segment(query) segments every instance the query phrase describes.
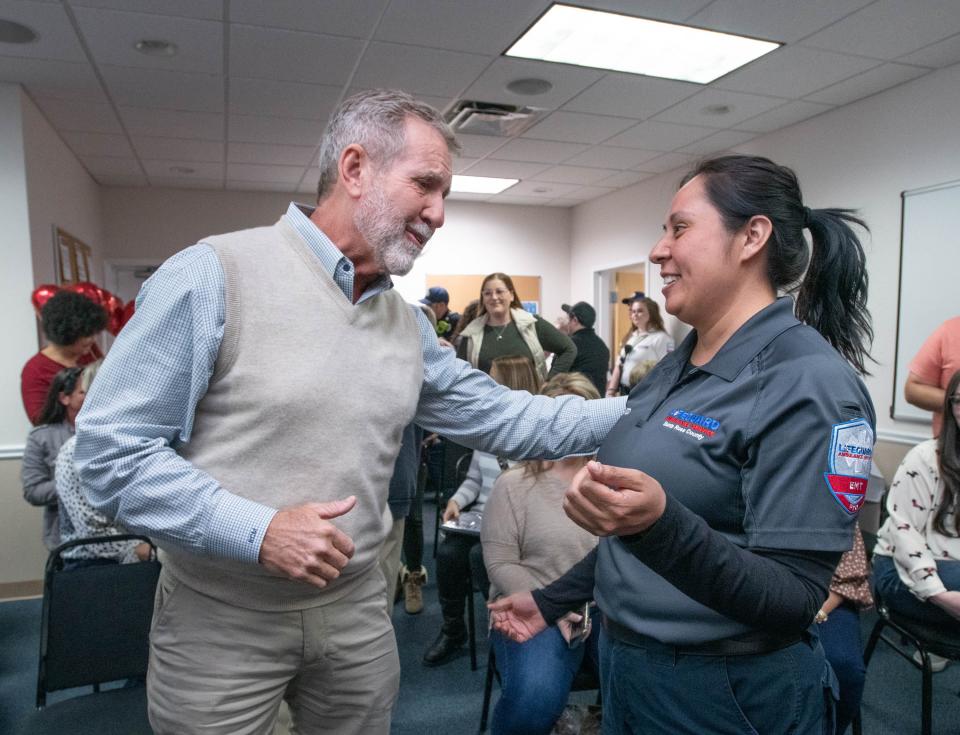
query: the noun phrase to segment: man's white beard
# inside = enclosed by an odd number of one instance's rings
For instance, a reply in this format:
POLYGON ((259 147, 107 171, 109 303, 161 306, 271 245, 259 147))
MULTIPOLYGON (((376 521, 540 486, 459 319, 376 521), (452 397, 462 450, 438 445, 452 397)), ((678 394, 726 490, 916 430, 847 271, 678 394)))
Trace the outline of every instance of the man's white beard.
MULTIPOLYGON (((398 214, 387 199, 381 187, 377 186, 367 195, 360 200, 354 218, 354 223, 358 231, 371 247, 376 262, 384 272, 394 275, 404 275, 409 273, 421 251, 420 247, 410 241, 406 234, 407 226, 402 216, 398 214)), ((434 231, 426 224, 409 226, 424 237, 424 244, 434 231)))

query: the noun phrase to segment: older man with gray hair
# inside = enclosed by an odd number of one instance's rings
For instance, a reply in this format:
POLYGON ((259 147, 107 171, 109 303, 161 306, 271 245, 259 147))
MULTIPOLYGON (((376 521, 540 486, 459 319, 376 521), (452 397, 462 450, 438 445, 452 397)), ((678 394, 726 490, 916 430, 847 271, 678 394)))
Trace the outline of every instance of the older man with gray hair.
POLYGON ((401 92, 377 90, 350 97, 335 112, 323 137, 317 207, 292 204, 275 225, 206 238, 169 259, 143 287, 135 316, 112 347, 78 422, 77 463, 93 503, 132 531, 147 533, 159 543, 164 561, 152 627, 148 691, 150 720, 157 733, 270 733, 282 698, 289 702, 295 731, 302 733, 387 733, 400 677, 396 643, 383 601, 385 584, 376 555, 391 525, 386 492, 403 427, 412 422, 465 444, 505 456, 559 456, 593 449, 624 411, 622 401, 557 400, 509 392, 440 346, 426 318, 391 289, 390 274, 405 274, 436 229, 442 226, 457 142, 437 111, 401 92))

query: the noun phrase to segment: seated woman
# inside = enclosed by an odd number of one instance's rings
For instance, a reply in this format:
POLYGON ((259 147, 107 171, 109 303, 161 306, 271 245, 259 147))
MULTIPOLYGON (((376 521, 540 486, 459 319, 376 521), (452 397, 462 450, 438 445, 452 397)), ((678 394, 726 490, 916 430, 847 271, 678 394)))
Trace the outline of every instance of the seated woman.
MULTIPOLYGON (((476 536, 446 533, 439 543, 436 556, 436 570, 438 594, 443 620, 442 628, 435 641, 423 656, 423 663, 428 666, 437 666, 449 662, 468 639, 464 620, 465 604, 470 591, 472 571, 482 571, 484 567, 480 539, 476 536)), ((444 523, 458 518, 462 510, 483 511, 490 491, 495 481, 507 464, 496 456, 474 450, 466 477, 454 495, 448 502, 442 517, 444 523)), ((490 369, 490 378, 514 390, 525 390, 533 394, 539 390, 540 382, 532 361, 528 357, 504 356, 493 360, 490 369)))
MULTIPOLYGON (((920 622, 956 631, 960 620, 960 491, 960 370, 951 377, 945 392, 942 429, 939 438, 925 441, 909 451, 897 472, 887 497, 888 519, 880 529, 874 557, 875 589, 892 611, 920 622)), ((945 663, 936 662, 938 671, 945 663)))
POLYGON ((60 545, 60 536, 57 495, 54 473, 56 460, 61 447, 73 436, 75 419, 86 395, 80 380, 81 368, 73 367, 60 370, 50 383, 44 403, 36 419, 37 426, 28 434, 21 467, 21 480, 24 499, 32 505, 44 507, 43 526, 43 541, 46 548, 50 551, 60 545))
MULTIPOLYGON (((73 461, 76 437, 72 436, 63 445, 56 460, 56 488, 60 509, 59 517, 61 544, 79 539, 128 533, 91 506, 84 493, 73 461)), ((151 545, 134 541, 123 541, 86 545, 69 549, 63 552, 64 569, 68 569, 103 564, 126 563, 149 559, 151 545)), ((85 395, 99 367, 99 361, 85 367, 80 377, 80 385, 85 395)))
POLYGON ((97 335, 106 327, 108 319, 104 308, 83 295, 70 291, 62 290, 53 295, 40 310, 43 331, 49 343, 24 365, 21 375, 21 391, 23 404, 29 420, 35 425, 40 425, 39 416, 53 378, 58 372, 67 367, 81 367, 92 362, 102 356, 95 342, 97 335))
MULTIPOLYGON (((563 512, 563 497, 573 478, 592 457, 572 457, 553 462, 533 461, 503 473, 496 481, 487 504, 481 536, 484 559, 491 584, 490 598, 533 590, 553 581, 597 546, 597 537, 573 523, 563 512)), ((598 626, 594 626, 586 646, 569 647, 560 628, 553 625, 524 643, 517 643, 494 629, 490 634, 502 683, 501 695, 495 708, 491 725, 493 735, 532 735, 549 733, 565 706, 572 682, 587 649, 595 666, 598 626)), ((584 374, 568 373, 556 376, 545 384, 541 393, 548 396, 577 395, 587 399, 601 398, 596 388, 584 374)))

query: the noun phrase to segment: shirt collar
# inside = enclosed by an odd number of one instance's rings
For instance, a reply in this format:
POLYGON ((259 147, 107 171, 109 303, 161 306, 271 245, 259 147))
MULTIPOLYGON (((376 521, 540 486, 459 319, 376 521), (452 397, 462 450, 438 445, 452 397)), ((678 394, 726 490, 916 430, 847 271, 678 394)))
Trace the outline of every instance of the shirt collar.
MULTIPOLYGON (((794 315, 794 302, 791 296, 783 296, 754 315, 732 335, 709 362, 698 369, 732 382, 747 364, 779 335, 800 323, 794 315)), ((684 340, 678 348, 671 355, 673 359, 683 364, 688 362, 696 343, 697 336, 695 329, 684 340)))
MULTIPOLYGON (((336 246, 333 242, 310 218, 315 208, 292 202, 288 206, 285 216, 290 224, 300 236, 313 254, 317 257, 322 267, 337 283, 351 302, 353 301, 352 285, 354 265, 336 246), (337 277, 344 273, 350 274, 348 278, 337 277)), ((393 288, 394 284, 388 274, 383 274, 375 280, 360 298, 360 302, 393 288)))

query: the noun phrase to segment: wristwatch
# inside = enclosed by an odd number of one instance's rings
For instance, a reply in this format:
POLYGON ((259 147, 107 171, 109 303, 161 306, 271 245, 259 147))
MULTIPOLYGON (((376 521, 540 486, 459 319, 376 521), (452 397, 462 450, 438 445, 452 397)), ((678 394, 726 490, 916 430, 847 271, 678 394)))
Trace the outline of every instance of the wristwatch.
POLYGON ((828 619, 828 614, 823 609, 819 609, 815 616, 815 623, 820 624, 825 623, 828 619))

